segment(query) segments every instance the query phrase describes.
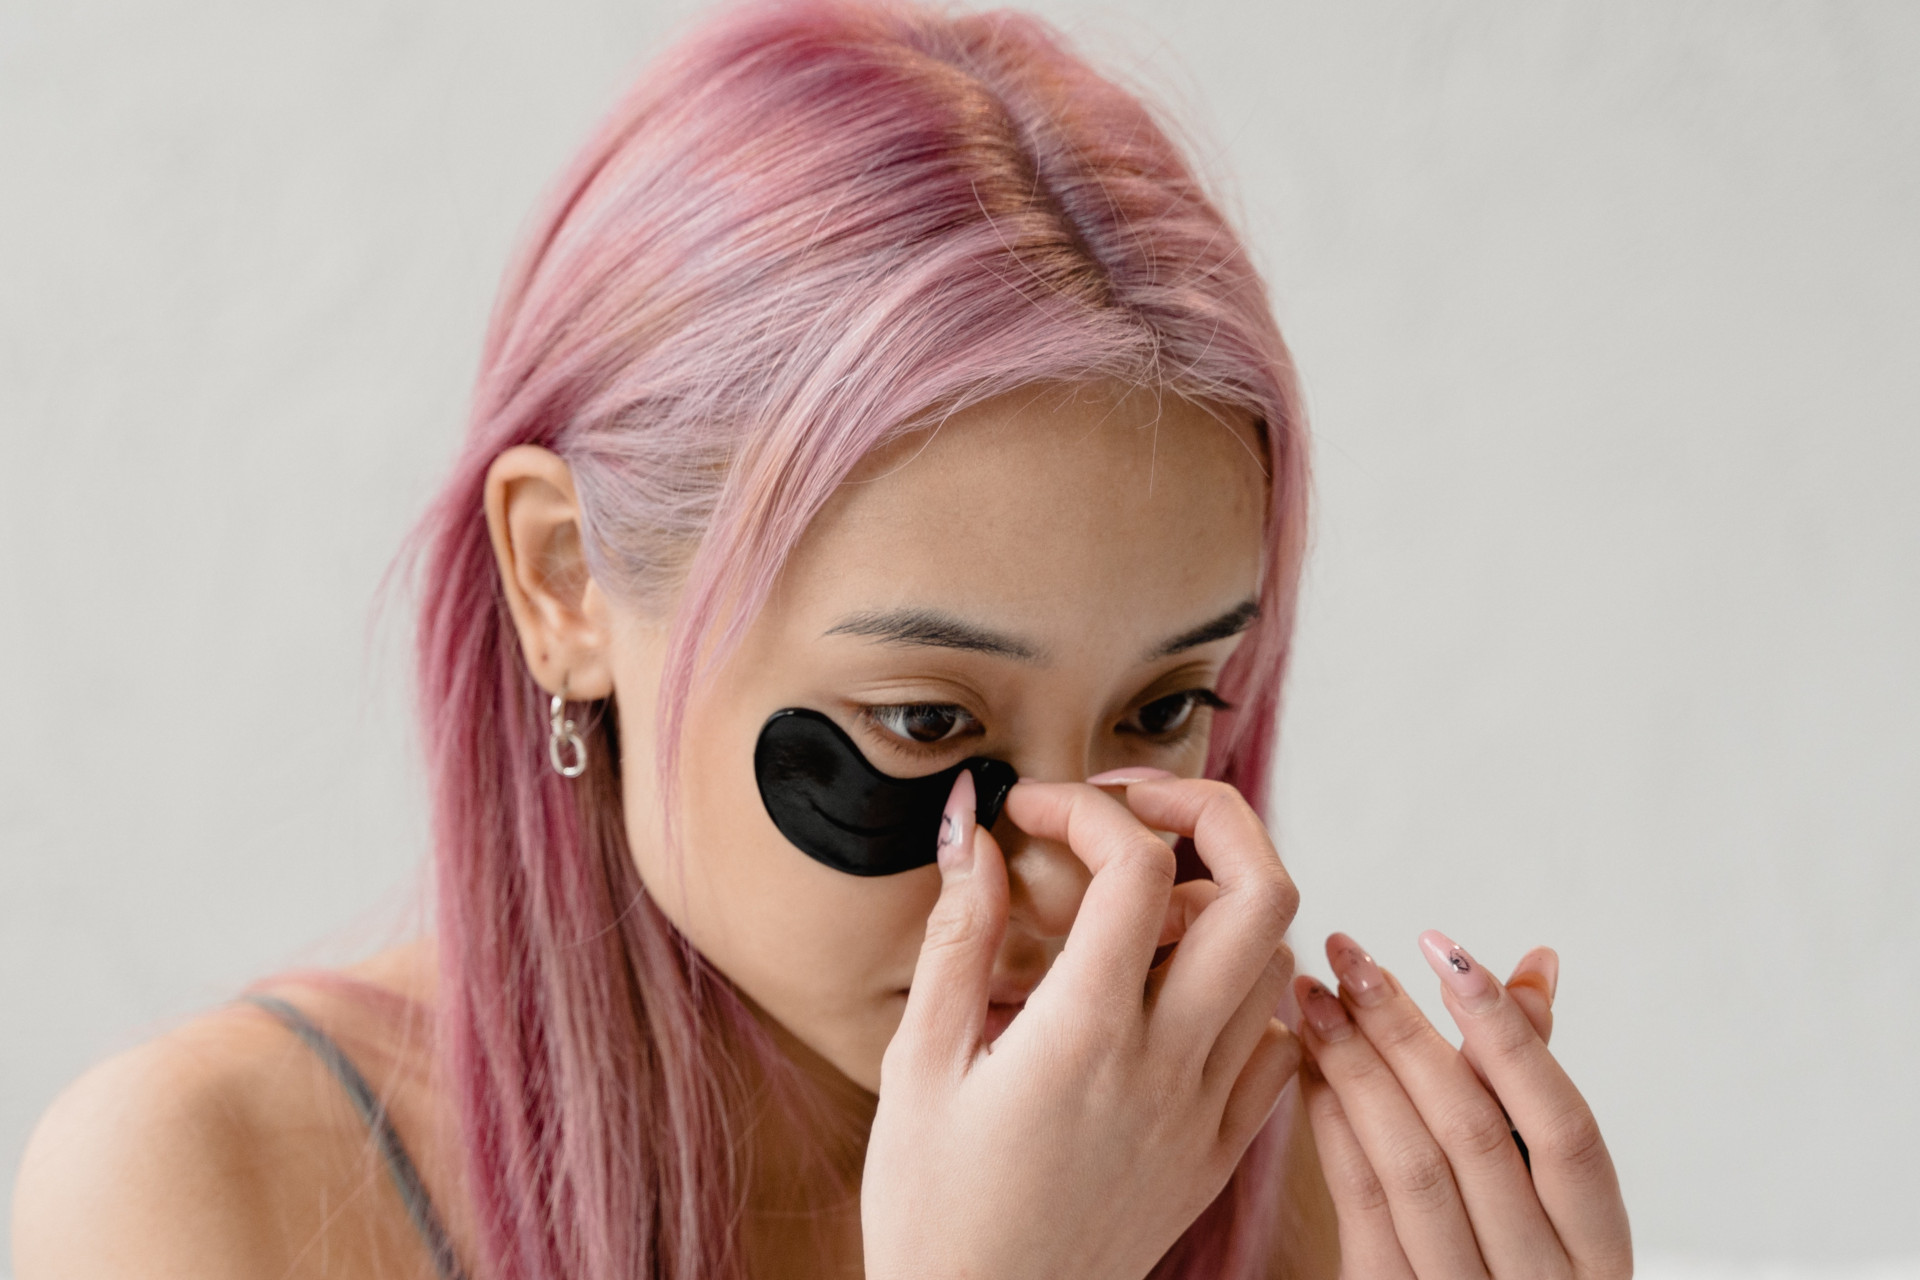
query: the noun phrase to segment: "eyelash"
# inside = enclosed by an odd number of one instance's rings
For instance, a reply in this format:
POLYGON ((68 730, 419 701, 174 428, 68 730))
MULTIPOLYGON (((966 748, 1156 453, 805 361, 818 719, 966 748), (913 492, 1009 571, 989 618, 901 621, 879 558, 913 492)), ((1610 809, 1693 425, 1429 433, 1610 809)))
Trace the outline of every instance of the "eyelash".
MULTIPOLYGON (((889 745, 909 754, 931 756, 944 754, 954 741, 965 734, 950 734, 931 742, 923 742, 913 739, 887 723, 887 719, 917 711, 954 711, 962 718, 961 724, 978 726, 978 719, 958 704, 934 703, 913 703, 909 704, 877 704, 860 707, 858 715, 889 745)), ((1185 697, 1190 702, 1180 727, 1160 735, 1139 734, 1162 746, 1173 746, 1185 740, 1194 730, 1195 722, 1191 714, 1192 709, 1203 706, 1216 710, 1232 710, 1232 705, 1210 688, 1197 687, 1163 695, 1143 705, 1135 713, 1174 698, 1185 697)))

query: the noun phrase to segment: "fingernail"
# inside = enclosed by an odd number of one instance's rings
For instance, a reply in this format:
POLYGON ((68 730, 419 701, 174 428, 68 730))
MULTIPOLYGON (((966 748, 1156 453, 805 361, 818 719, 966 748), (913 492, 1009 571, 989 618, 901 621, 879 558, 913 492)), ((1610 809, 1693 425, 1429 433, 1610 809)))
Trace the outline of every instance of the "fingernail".
POLYGON ((1388 998, 1392 993, 1381 970, 1371 956, 1349 935, 1335 933, 1328 938, 1327 952, 1341 985, 1354 1004, 1360 1007, 1371 1007, 1388 998))
POLYGON ((1147 766, 1133 766, 1110 770, 1090 776, 1084 781, 1096 785, 1123 785, 1160 779, 1173 778, 1179 776, 1168 770, 1147 766))
POLYGON ((1430 930, 1420 936, 1421 947, 1431 967, 1468 1011, 1477 1011, 1491 1006, 1498 999, 1498 991, 1490 975, 1463 949, 1442 933, 1430 930))
POLYGON ((937 858, 943 874, 961 874, 970 868, 973 858, 976 795, 971 770, 962 768, 957 776, 941 818, 937 848, 937 858))
POLYGON ((1321 1040, 1330 1043, 1343 1040, 1353 1033, 1354 1027, 1339 999, 1323 985, 1316 981, 1309 979, 1302 1005, 1303 1015, 1321 1040))
POLYGON ((1549 1007, 1557 995, 1557 985, 1559 970, 1559 959, 1556 952, 1548 948, 1541 948, 1542 957, 1541 965, 1546 982, 1549 1007))

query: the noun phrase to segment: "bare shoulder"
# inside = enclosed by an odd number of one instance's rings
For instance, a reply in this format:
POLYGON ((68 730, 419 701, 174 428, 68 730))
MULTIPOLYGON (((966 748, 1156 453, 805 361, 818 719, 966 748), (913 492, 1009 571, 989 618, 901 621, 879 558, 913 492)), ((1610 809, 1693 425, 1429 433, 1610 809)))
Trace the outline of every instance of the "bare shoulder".
POLYGON ((19 1174, 14 1209, 15 1262, 18 1280, 58 1280, 67 1276, 258 1275, 267 1262, 260 1136, 255 1130, 267 1060, 279 1052, 269 1026, 239 1009, 220 1010, 95 1066, 64 1090, 44 1116, 29 1141, 19 1174))
POLYGON ((172 1277, 424 1276, 432 1271, 358 1118, 326 1067, 271 1014, 249 1003, 222 1007, 93 1067, 61 1092, 35 1129, 21 1163, 13 1208, 15 1280, 156 1280, 172 1277))

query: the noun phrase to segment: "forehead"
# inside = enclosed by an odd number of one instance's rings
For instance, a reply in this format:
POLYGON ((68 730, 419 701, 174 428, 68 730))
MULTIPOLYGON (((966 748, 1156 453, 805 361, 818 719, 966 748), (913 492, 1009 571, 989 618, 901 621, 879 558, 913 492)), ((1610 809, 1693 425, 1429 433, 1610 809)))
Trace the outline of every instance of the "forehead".
POLYGON ((892 441, 863 460, 813 521, 790 561, 774 603, 808 627, 850 609, 938 607, 1002 625, 1067 650, 1085 648, 1089 620, 1108 630, 1117 644, 1167 630, 1171 621, 1214 613, 1257 592, 1267 494, 1263 445, 1248 418, 1148 390, 1099 383, 1026 389, 998 397, 892 441))

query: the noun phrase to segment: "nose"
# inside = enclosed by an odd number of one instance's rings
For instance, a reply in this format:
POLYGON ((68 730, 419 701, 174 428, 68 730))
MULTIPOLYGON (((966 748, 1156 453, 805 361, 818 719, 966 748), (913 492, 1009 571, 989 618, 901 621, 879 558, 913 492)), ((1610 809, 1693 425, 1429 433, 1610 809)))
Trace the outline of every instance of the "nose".
POLYGON ((1092 875, 1088 869, 1063 843, 1028 835, 1003 817, 993 831, 1005 854, 1009 883, 1009 926, 1022 925, 1025 931, 1042 938, 1064 937, 1070 929, 1092 875))
MULTIPOLYGON (((1009 922, 1042 939, 1064 937, 1069 931, 1091 879, 1089 868, 1063 843, 1037 837, 1020 830, 1003 813, 992 832, 1005 854, 1009 880, 1009 922)), ((1024 779, 1079 781, 1090 774, 1084 753, 1064 751, 1012 761, 1024 779)))

